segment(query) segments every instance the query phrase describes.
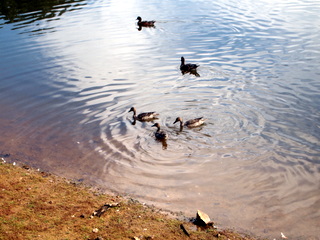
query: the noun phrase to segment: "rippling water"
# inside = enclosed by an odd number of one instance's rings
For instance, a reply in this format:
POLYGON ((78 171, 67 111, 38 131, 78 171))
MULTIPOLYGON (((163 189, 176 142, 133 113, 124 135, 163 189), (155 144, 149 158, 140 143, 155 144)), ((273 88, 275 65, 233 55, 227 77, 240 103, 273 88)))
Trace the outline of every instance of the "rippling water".
POLYGON ((280 239, 280 231, 291 239, 319 239, 320 231, 320 45, 320 2, 304 0, 263 1, 215 1, 198 0, 176 1, 58 1, 46 1, 47 5, 40 5, 38 1, 18 2, 10 6, 1 4, 0 35, 0 104, 1 154, 10 153, 10 160, 24 162, 64 176, 95 184, 101 188, 136 197, 146 202, 193 216, 197 209, 205 211, 219 224, 267 237, 280 239), (129 108, 136 106, 138 112, 157 111, 160 115, 158 121, 169 134, 166 146, 155 140, 152 122, 133 122, 129 108), (177 116, 187 119, 204 116, 208 121, 200 128, 180 130, 173 122, 177 116), (199 64, 198 72, 200 76, 182 75, 179 69, 181 55, 189 62, 199 64), (145 19, 156 20, 156 27, 138 30, 135 21, 138 15, 145 19))

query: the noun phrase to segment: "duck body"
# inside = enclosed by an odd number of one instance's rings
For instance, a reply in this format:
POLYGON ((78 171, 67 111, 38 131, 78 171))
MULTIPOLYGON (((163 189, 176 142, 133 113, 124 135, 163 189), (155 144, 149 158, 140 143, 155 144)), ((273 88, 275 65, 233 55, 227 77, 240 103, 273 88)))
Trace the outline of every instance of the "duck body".
POLYGON ((200 126, 204 124, 205 120, 203 117, 197 118, 190 120, 189 120, 184 123, 183 122, 182 118, 181 117, 177 117, 174 123, 173 124, 177 123, 175 122, 180 122, 180 127, 187 126, 185 127, 191 128, 200 126))
POLYGON ((168 138, 168 134, 164 131, 160 129, 160 124, 158 123, 154 123, 156 124, 152 125, 152 127, 157 127, 157 132, 156 130, 155 135, 156 139, 161 140, 166 140, 168 138))
POLYGON ((131 112, 133 112, 133 119, 135 120, 144 121, 148 121, 156 119, 159 114, 158 114, 155 112, 149 112, 141 113, 137 115, 136 114, 136 109, 134 107, 130 107, 132 108, 128 111, 131 112))
POLYGON ((181 61, 180 70, 183 72, 191 72, 196 70, 199 65, 195 64, 189 64, 191 63, 185 64, 185 58, 183 57, 181 57, 181 61))
POLYGON ((142 19, 139 15, 136 20, 138 20, 138 24, 137 22, 138 26, 142 27, 140 26, 147 27, 154 27, 154 25, 155 21, 142 21, 142 19))

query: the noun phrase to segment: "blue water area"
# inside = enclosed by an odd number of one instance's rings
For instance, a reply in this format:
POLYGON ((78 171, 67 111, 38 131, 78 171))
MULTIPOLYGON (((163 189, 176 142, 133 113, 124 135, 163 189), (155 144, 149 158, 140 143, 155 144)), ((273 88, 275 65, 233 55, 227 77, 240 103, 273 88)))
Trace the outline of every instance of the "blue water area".
POLYGON ((272 239, 281 239, 281 232, 290 239, 319 239, 320 231, 320 7, 319 1, 299 0, 267 1, 201 0, 129 1, 21 1, 13 0, 0 2, 0 144, 0 155, 11 161, 23 163, 66 177, 93 184, 104 190, 130 196, 165 209, 181 211, 187 216, 193 217, 198 209, 208 213, 220 227, 233 227, 237 230, 272 239), (180 128, 178 124, 173 124, 177 116, 187 120, 204 116, 206 123, 198 128, 180 128), (138 113, 156 111, 159 119, 144 122, 134 121, 132 112, 128 112, 133 105, 138 113), (180 72, 180 60, 182 56, 190 63, 199 65, 197 74, 180 72), (151 126, 157 121, 169 136, 165 143, 155 140, 155 128, 151 126), (144 20, 156 20, 154 27, 138 27, 136 19, 139 15, 144 20))

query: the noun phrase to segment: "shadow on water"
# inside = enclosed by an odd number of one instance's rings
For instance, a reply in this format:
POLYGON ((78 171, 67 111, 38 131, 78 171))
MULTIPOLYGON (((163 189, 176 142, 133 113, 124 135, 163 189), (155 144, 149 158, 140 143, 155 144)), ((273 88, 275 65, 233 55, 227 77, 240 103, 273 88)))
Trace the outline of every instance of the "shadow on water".
POLYGON ((162 144, 162 149, 165 150, 167 149, 168 145, 166 140, 159 140, 162 144))
POLYGON ((154 26, 144 26, 138 25, 137 30, 140 31, 144 28, 157 28, 154 26))
POLYGON ((189 74, 193 75, 197 77, 200 77, 200 75, 197 71, 196 69, 191 69, 193 70, 189 70, 187 71, 181 70, 182 75, 189 74))
POLYGON ((269 9, 261 8, 267 1, 247 1, 238 5, 217 1, 130 1, 2 0, 0 4, 0 110, 1 149, 0 156, 23 161, 31 166, 73 179, 82 179, 86 182, 120 194, 125 194, 164 208, 191 214, 197 209, 203 209, 221 224, 251 231, 260 235, 278 238, 279 232, 298 237, 302 235, 319 236, 320 209, 319 190, 319 109, 319 26, 315 24, 318 18, 319 6, 309 1, 269 4, 269 9), (168 142, 155 140, 155 130, 150 122, 135 121, 127 111, 134 104, 142 111, 153 109, 160 113, 158 121, 169 134, 168 142), (177 115, 187 119, 203 116, 208 120, 207 124, 197 129, 181 129, 172 123, 177 115), (138 32, 135 19, 138 14, 157 19, 156 28, 145 28, 138 32), (182 56, 199 65, 198 73, 180 72, 177 59, 182 56), (308 11, 308 28, 300 13, 308 11), (148 11, 149 16, 141 11, 148 11))
POLYGON ((0 10, 1 18, 5 20, 4 24, 10 24, 14 23, 12 30, 23 28, 40 20, 49 19, 53 19, 59 17, 67 12, 76 10, 81 8, 86 5, 85 0, 58 0, 60 1, 52 0, 48 0, 44 1, 38 0, 30 0, 26 1, 20 0, 12 0, 8 1, 0 1, 0 10))

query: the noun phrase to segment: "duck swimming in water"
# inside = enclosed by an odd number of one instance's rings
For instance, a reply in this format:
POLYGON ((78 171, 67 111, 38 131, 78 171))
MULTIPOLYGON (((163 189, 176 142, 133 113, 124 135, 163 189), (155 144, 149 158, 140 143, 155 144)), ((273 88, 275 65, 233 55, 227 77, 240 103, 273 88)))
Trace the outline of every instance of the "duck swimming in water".
POLYGON ((159 114, 154 112, 149 112, 141 113, 137 115, 136 114, 136 109, 134 107, 130 107, 132 108, 128 111, 131 112, 133 112, 133 118, 134 120, 143 121, 150 121, 156 119, 159 114))
POLYGON ((194 64, 189 64, 191 63, 185 64, 185 58, 183 57, 181 57, 181 63, 180 68, 181 72, 183 75, 187 73, 189 73, 194 75, 198 77, 200 77, 200 76, 197 72, 197 67, 200 65, 194 64))
POLYGON ((160 124, 158 123, 154 123, 156 124, 152 125, 152 127, 157 127, 157 132, 156 130, 155 135, 156 139, 160 140, 164 140, 168 138, 168 135, 165 131, 161 130, 160 129, 160 124))
POLYGON ((155 21, 142 21, 142 19, 139 15, 136 20, 138 20, 138 23, 137 23, 139 27, 154 27, 154 25, 155 21))
POLYGON ((181 117, 177 117, 174 123, 172 124, 178 123, 176 122, 180 122, 180 127, 182 130, 183 126, 185 126, 189 128, 197 127, 202 125, 203 123, 204 125, 205 119, 202 117, 186 121, 184 124, 183 121, 181 117))
POLYGON ((197 69, 197 67, 200 65, 193 64, 187 63, 189 64, 185 64, 185 58, 183 57, 181 57, 181 61, 180 70, 182 71, 186 71, 186 72, 197 69))

